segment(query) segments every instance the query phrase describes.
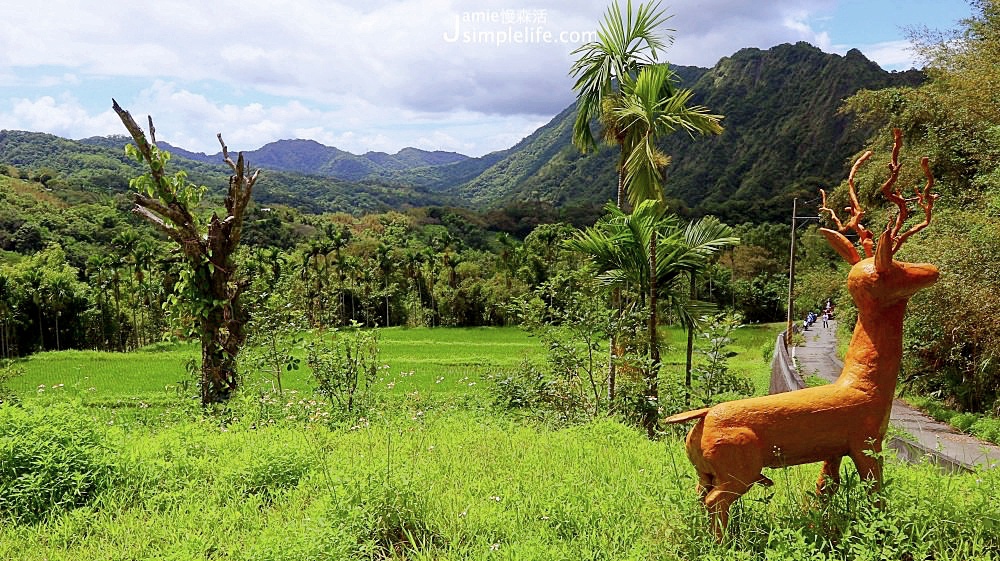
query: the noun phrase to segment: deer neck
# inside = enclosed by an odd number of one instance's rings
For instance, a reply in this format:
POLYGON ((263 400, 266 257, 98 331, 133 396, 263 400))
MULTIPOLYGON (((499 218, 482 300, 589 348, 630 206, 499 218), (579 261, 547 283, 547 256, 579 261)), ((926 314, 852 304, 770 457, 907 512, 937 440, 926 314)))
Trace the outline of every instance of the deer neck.
POLYGON ((902 354, 902 338, 903 318, 907 304, 905 300, 890 306, 864 309, 859 310, 859 314, 849 349, 845 357, 843 370, 836 383, 850 386, 863 391, 880 401, 891 402, 894 395, 902 354))

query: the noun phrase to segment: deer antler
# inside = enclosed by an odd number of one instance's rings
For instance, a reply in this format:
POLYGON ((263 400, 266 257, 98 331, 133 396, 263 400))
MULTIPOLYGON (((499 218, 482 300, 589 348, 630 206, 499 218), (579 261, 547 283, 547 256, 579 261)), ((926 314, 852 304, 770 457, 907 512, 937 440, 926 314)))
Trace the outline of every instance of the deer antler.
POLYGON ((855 176, 861 165, 871 158, 873 152, 869 150, 857 159, 853 165, 848 180, 849 188, 850 206, 844 208, 850 216, 846 223, 842 223, 833 209, 827 207, 826 190, 820 190, 822 201, 819 212, 828 212, 838 231, 842 233, 853 229, 858 235, 867 257, 873 256, 873 249, 874 243, 872 233, 859 222, 865 213, 857 197, 855 182, 855 176))
MULTIPOLYGON (((893 131, 894 142, 889 165, 889 176, 881 187, 881 191, 888 201, 896 205, 899 210, 894 220, 890 220, 882 234, 889 244, 890 256, 895 254, 909 237, 928 226, 931 220, 933 205, 939 195, 930 192, 934 184, 934 179, 929 166, 929 159, 925 157, 921 159, 921 164, 926 180, 924 188, 914 187, 915 197, 905 198, 896 185, 902 165, 897 161, 902 145, 902 131, 896 127, 893 131), (924 210, 924 220, 900 234, 910 213, 908 206, 912 202, 924 210)), ((819 211, 829 213, 831 219, 836 225, 838 231, 842 233, 853 228, 858 235, 867 257, 874 256, 874 241, 872 233, 859 222, 865 214, 859 203, 854 179, 859 167, 872 156, 872 151, 866 151, 853 165, 848 179, 850 203, 845 209, 851 216, 846 222, 841 222, 833 210, 827 207, 826 192, 821 189, 822 203, 819 211)))
POLYGON ((887 199, 896 205, 899 211, 894 222, 890 221, 886 229, 892 244, 891 251, 893 255, 899 250, 906 239, 928 226, 931 220, 933 204, 939 195, 929 192, 934 184, 934 179, 929 166, 929 160, 926 156, 921 159, 921 164, 926 180, 924 188, 914 187, 916 196, 911 198, 905 198, 895 185, 901 166, 898 162, 898 156, 902 142, 902 132, 898 128, 893 130, 894 142, 891 161, 889 165, 890 176, 882 186, 882 192, 887 199), (900 234, 909 215, 909 210, 908 206, 911 201, 924 210, 924 220, 900 234))

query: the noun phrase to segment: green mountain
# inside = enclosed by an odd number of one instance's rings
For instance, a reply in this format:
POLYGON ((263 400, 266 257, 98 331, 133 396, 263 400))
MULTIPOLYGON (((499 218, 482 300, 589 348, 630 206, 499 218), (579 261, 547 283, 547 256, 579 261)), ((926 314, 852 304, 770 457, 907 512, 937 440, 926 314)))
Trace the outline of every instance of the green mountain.
MULTIPOLYGON (((682 213, 717 215, 730 222, 785 221, 793 196, 814 197, 818 188, 838 184, 847 174, 850 157, 861 149, 869 131, 853 128, 849 117, 838 113, 842 100, 859 90, 920 83, 923 77, 918 71, 886 72, 854 49, 843 56, 825 53, 806 43, 780 45, 769 50, 745 49, 719 61, 713 69, 681 69, 681 85, 695 90, 694 101, 724 115, 725 132, 716 138, 692 138, 680 132, 666 139, 662 148, 673 157, 663 186, 672 207, 682 213)), ((570 134, 576 107, 569 107, 477 177, 450 189, 461 199, 478 206, 500 206, 521 203, 596 209, 615 197, 617 151, 606 147, 585 156, 570 144, 570 134)))
MULTIPOLYGON (((0 166, 11 165, 25 178, 35 179, 67 201, 93 200, 109 194, 117 194, 127 192, 129 179, 145 171, 125 156, 124 147, 131 140, 126 136, 95 137, 79 140, 70 140, 43 133, 3 130, 0 134, 0 166)), ((285 204, 311 213, 334 212, 378 212, 410 206, 427 206, 453 203, 449 195, 430 192, 423 188, 377 180, 353 181, 320 175, 312 175, 269 168, 251 157, 250 164, 267 169, 257 184, 254 200, 262 206, 285 204)), ((158 144, 172 153, 171 164, 187 172, 189 181, 209 187, 209 193, 222 194, 228 181, 229 169, 221 163, 221 154, 213 157, 191 153, 164 143, 158 144)), ((295 151, 289 151, 284 162, 289 163, 295 151)))

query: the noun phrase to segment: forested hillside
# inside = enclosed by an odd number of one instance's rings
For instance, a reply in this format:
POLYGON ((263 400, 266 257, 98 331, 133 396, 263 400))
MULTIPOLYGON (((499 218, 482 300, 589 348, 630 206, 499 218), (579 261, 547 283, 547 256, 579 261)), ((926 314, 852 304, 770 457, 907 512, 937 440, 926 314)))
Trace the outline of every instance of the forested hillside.
MULTIPOLYGON (((719 137, 694 139, 682 134, 669 136, 663 147, 672 158, 664 188, 673 208, 683 213, 714 214, 730 222, 786 221, 793 196, 814 196, 818 188, 838 183, 846 174, 849 157, 861 150, 871 129, 852 128, 850 117, 838 112, 843 100, 859 90, 918 84, 923 76, 918 72, 887 73, 854 49, 845 56, 826 53, 805 43, 778 46, 769 50, 745 49, 720 61, 712 70, 679 72, 682 86, 694 89, 694 102, 708 107, 712 112, 724 115, 725 132, 719 137)), ((457 188, 463 198, 476 204, 493 205, 514 200, 596 208, 615 197, 617 153, 607 148, 583 156, 568 139, 574 112, 572 106, 534 135, 531 141, 471 182, 457 188)))

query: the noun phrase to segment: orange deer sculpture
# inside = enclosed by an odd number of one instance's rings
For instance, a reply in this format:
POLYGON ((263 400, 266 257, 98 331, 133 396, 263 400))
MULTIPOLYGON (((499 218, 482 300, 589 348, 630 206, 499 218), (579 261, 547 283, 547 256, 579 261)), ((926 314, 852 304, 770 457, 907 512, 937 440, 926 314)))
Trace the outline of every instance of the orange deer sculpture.
POLYGON ((855 190, 854 177, 859 167, 872 156, 869 150, 856 161, 849 176, 850 198, 849 219, 842 223, 827 205, 824 191, 821 211, 828 212, 839 230, 820 229, 834 249, 852 265, 846 284, 858 308, 858 318, 840 376, 832 384, 784 393, 727 402, 665 418, 665 424, 699 420, 686 437, 686 452, 698 472, 698 491, 712 519, 712 529, 720 540, 727 525, 730 505, 755 483, 771 485, 761 468, 774 468, 824 461, 817 486, 821 493, 833 493, 837 488, 842 457, 850 456, 862 478, 880 484, 881 467, 873 453, 879 453, 888 424, 901 359, 903 318, 909 297, 938 279, 936 266, 901 262, 892 259, 905 240, 928 225, 936 195, 930 192, 934 182, 926 157, 921 162, 927 184, 911 198, 905 198, 895 186, 900 170, 898 159, 902 134, 896 129, 888 179, 881 187, 883 195, 898 207, 898 212, 874 244, 871 233, 859 222, 864 215, 855 190), (903 231, 912 201, 924 211, 923 221, 903 231), (863 260, 854 245, 841 233, 850 229, 856 232, 866 256, 863 260))

